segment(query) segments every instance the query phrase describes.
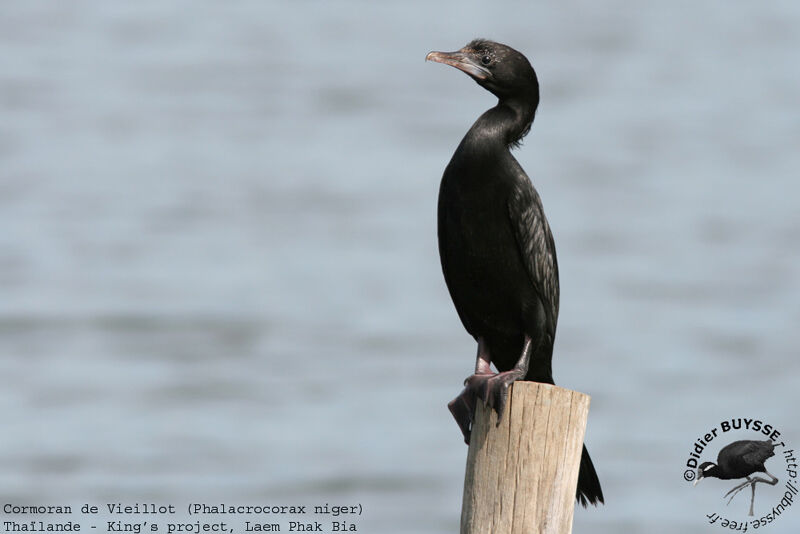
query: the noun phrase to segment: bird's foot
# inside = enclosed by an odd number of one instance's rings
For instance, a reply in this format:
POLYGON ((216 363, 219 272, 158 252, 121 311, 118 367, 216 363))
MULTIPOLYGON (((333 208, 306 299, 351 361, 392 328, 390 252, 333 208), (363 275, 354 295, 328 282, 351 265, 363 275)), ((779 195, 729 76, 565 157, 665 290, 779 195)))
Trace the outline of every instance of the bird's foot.
POLYGON ((517 368, 496 374, 488 373, 477 373, 472 375, 465 380, 465 387, 459 395, 448 404, 449 409, 461 429, 466 444, 469 444, 472 426, 474 422, 477 401, 478 397, 483 401, 485 406, 491 407, 497 414, 497 427, 500 423, 507 403, 509 385, 524 377, 524 372, 517 368))
POLYGON ((464 383, 465 387, 459 395, 448 404, 448 408, 459 426, 462 432, 466 444, 469 444, 472 426, 474 421, 477 398, 485 399, 489 381, 497 375, 490 373, 476 373, 467 378, 464 383))
POLYGON ((726 493, 722 498, 728 497, 730 494, 730 498, 726 505, 729 505, 733 498, 741 491, 749 485, 755 484, 748 477, 748 480, 736 486, 726 493))
POLYGON ((497 414, 497 420, 496 425, 499 426, 504 412, 508 397, 508 391, 510 384, 524 377, 524 372, 520 369, 514 368, 514 369, 496 374, 489 379, 483 392, 484 396, 480 397, 484 400, 485 405, 489 406, 495 410, 497 414))

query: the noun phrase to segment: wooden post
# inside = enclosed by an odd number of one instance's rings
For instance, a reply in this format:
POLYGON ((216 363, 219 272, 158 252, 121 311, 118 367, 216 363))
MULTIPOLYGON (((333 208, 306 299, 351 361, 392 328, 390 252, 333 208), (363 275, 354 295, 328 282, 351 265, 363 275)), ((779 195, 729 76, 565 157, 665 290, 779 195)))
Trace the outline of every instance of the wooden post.
POLYGON ((505 412, 498 427, 496 413, 480 402, 471 436, 467 461, 461 519, 461 534, 517 534, 548 533, 567 534, 571 532, 577 482, 590 399, 588 395, 547 384, 519 381, 511 386, 505 412))

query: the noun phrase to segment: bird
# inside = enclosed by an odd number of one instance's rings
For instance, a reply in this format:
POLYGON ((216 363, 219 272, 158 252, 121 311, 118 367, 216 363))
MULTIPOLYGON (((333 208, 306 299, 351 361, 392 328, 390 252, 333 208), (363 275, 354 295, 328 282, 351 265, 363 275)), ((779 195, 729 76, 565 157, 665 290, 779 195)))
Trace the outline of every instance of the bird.
MULTIPOLYGON (((482 114, 464 136, 443 173, 438 196, 438 241, 441 265, 446 285, 463 326, 477 342, 476 371, 465 380, 465 389, 447 405, 468 444, 478 398, 495 410, 500 421, 506 404, 509 386, 517 379, 553 384, 551 362, 559 309, 559 277, 554 239, 538 193, 522 167, 511 153, 531 128, 540 99, 539 83, 535 70, 523 54, 507 45, 484 39, 475 39, 456 52, 430 52, 425 59, 458 68, 499 99, 497 104, 482 114), (492 373, 491 363, 498 369, 492 373)), ((591 458, 583 446, 576 499, 584 506, 604 502, 601 486, 591 458)))
POLYGON ((760 482, 776 486, 778 479, 768 472, 765 467, 765 461, 774 455, 774 443, 769 440, 740 440, 731 443, 722 448, 718 454, 717 463, 709 462, 704 462, 698 466, 697 475, 694 485, 704 478, 713 477, 724 480, 746 478, 746 481, 732 488, 723 498, 730 495, 729 504, 735 495, 750 484, 752 490, 749 516, 753 516, 753 507, 756 483, 760 482), (769 476, 771 480, 756 476, 750 476, 755 473, 764 473, 769 476))

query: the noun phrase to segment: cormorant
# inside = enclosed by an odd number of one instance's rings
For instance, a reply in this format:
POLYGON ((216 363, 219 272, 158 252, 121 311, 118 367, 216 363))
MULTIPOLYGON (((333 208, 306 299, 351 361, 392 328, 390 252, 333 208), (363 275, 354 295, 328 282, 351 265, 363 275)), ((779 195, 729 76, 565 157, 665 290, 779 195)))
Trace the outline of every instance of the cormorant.
POLYGON ((695 486, 702 478, 713 477, 724 480, 735 479, 746 477, 746 481, 732 488, 724 497, 730 495, 729 504, 735 495, 750 484, 752 490, 749 516, 753 516, 753 507, 756 483, 760 482, 772 485, 776 485, 779 480, 767 471, 764 464, 766 460, 774 455, 774 443, 769 440, 759 441, 755 440, 742 440, 733 442, 721 449, 718 455, 716 465, 712 462, 703 462, 698 468, 697 477, 694 483, 695 486), (767 480, 763 478, 751 475, 757 472, 762 472, 768 475, 772 480, 767 480))
MULTIPOLYGON (((559 308, 559 279, 554 241, 538 194, 527 175, 510 152, 530 130, 539 101, 539 86, 536 73, 524 55, 508 46, 478 38, 456 52, 430 52, 425 59, 450 65, 464 72, 499 99, 497 105, 481 115, 463 138, 444 172, 440 187, 438 206, 438 232, 440 259, 447 287, 463 325, 478 343, 475 373, 466 380, 463 392, 448 405, 468 444, 478 397, 491 406, 502 416, 510 384, 519 379, 553 384, 551 361, 559 308), (494 364, 500 373, 492 373, 490 364, 494 364)), ((576 499, 582 504, 604 502, 599 480, 585 446, 582 455, 576 499)))

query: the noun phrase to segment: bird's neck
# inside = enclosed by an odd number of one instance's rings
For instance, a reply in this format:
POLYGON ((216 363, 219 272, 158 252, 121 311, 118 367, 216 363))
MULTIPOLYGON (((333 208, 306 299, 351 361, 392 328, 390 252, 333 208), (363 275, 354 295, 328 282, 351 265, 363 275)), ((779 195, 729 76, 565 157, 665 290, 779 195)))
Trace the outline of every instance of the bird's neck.
POLYGON ((528 99, 505 98, 500 100, 496 106, 488 110, 479 117, 467 134, 464 141, 472 145, 477 145, 500 143, 506 147, 512 147, 518 144, 524 136, 528 133, 534 118, 538 102, 533 102, 528 99))
POLYGON ((710 468, 704 472, 704 476, 707 477, 713 477, 720 478, 721 472, 719 466, 715 464, 710 468))

